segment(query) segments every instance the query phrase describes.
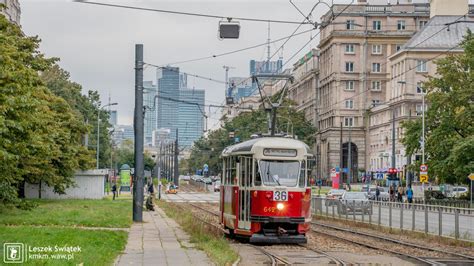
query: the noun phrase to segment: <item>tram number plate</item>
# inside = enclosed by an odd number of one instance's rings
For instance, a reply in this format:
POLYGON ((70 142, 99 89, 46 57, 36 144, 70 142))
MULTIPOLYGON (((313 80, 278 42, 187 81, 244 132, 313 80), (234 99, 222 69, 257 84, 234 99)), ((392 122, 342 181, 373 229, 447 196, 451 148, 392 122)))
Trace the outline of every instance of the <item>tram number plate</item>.
POLYGON ((278 191, 274 191, 273 196, 273 200, 276 201, 287 201, 288 199, 288 192, 286 191, 282 191, 276 190, 278 191))

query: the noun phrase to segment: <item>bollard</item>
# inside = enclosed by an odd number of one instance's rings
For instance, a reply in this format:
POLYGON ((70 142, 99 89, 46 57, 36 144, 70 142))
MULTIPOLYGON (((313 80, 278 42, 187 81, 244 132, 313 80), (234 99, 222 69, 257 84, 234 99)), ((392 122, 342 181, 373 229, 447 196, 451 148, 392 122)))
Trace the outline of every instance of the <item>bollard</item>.
POLYGON ((341 204, 342 203, 338 202, 338 218, 341 219, 341 211, 342 209, 341 204))
POLYGON ((392 204, 389 204, 389 227, 392 228, 392 204))
POLYGON ((425 209, 425 234, 429 233, 428 232, 428 209, 426 205, 424 211, 425 209))
POLYGON ((415 225, 416 209, 414 208, 412 208, 412 231, 415 231, 415 225))
POLYGON ((382 225, 381 224, 381 204, 379 204, 378 207, 378 226, 382 225))
POLYGON ((455 209, 455 239, 458 239, 459 237, 459 210, 457 209, 455 209))
POLYGON ((353 215, 353 219, 355 222, 355 200, 353 200, 353 206, 352 211, 353 215))
POLYGON ((439 208, 439 236, 443 235, 442 234, 442 208, 439 208))
POLYGON ((369 224, 373 223, 372 222, 372 217, 371 219, 373 212, 373 205, 371 201, 370 203, 369 218, 369 224))
POLYGON ((365 221, 364 215, 365 217, 364 213, 365 215, 365 210, 363 206, 362 208, 362 222, 366 222, 365 221))
POLYGON ((403 202, 400 208, 400 228, 403 232, 403 209, 404 205, 403 202))

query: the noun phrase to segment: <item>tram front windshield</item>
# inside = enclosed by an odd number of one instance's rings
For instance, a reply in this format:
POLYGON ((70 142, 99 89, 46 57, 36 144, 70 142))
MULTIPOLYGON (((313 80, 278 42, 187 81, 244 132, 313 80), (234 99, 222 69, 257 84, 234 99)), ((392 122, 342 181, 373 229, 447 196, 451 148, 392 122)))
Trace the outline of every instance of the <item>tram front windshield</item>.
POLYGON ((298 180, 300 176, 300 161, 277 161, 259 160, 259 174, 265 186, 285 186, 294 187, 298 184, 298 180))

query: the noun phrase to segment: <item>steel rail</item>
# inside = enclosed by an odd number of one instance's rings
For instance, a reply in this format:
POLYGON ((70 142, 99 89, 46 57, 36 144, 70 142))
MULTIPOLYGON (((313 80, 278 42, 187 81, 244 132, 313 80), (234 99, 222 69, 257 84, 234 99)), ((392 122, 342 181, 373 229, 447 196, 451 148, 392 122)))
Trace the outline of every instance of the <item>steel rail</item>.
POLYGON ((400 245, 413 247, 416 248, 434 252, 438 252, 443 253, 454 256, 460 257, 474 261, 474 257, 469 255, 461 254, 449 251, 434 248, 428 247, 426 247, 412 243, 399 240, 391 238, 375 235, 370 235, 372 234, 356 231, 355 231, 340 227, 316 222, 311 222, 311 224, 324 227, 329 228, 340 231, 346 232, 350 232, 350 233, 359 235, 373 238, 383 240, 389 242, 395 243, 400 245))
POLYGON ((344 266, 350 264, 348 263, 347 263, 343 260, 327 253, 316 249, 314 248, 309 247, 304 244, 300 244, 298 245, 314 252, 325 256, 330 259, 334 261, 336 265, 342 265, 344 266))

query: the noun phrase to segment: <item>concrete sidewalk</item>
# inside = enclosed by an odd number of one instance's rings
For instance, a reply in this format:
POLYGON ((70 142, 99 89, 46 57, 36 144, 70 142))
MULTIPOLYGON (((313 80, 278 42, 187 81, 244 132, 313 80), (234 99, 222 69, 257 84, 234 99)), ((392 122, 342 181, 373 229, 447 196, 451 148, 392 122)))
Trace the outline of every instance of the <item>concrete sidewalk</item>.
POLYGON ((167 217, 162 210, 156 207, 156 212, 143 211, 143 223, 134 223, 130 230, 127 245, 125 251, 116 261, 115 265, 212 265, 212 263, 203 251, 195 249, 189 241, 189 237, 179 226, 175 221, 167 217))

